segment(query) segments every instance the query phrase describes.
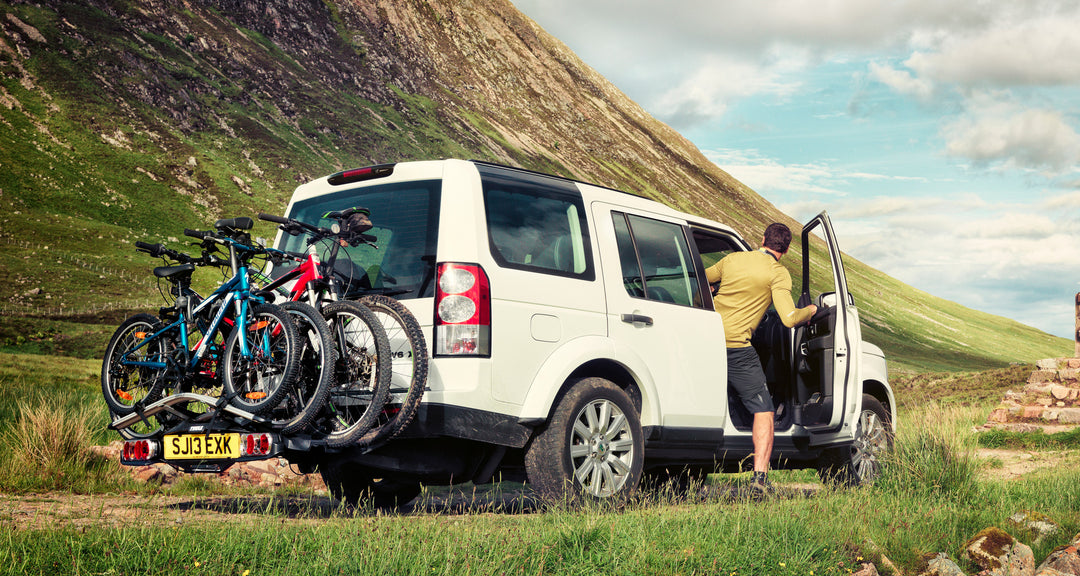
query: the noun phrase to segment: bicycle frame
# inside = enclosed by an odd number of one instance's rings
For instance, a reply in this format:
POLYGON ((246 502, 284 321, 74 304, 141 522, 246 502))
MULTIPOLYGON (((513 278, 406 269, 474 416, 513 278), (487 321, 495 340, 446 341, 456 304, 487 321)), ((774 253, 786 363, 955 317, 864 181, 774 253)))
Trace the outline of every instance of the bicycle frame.
MULTIPOLYGON (((235 328, 243 332, 247 330, 247 316, 250 299, 261 303, 261 298, 251 293, 246 264, 237 255, 237 244, 229 239, 230 255, 230 263, 234 273, 232 277, 190 311, 190 318, 186 306, 178 307, 179 319, 144 339, 121 358, 122 365, 159 369, 163 369, 176 362, 171 359, 163 362, 128 360, 127 355, 137 351, 168 332, 179 329, 184 359, 184 363, 180 370, 182 376, 186 376, 196 368, 206 353, 231 306, 235 308, 235 328), (192 350, 188 345, 190 325, 199 312, 220 301, 221 305, 205 330, 201 339, 192 350)), ((240 354, 245 358, 251 358, 251 351, 245 338, 239 338, 240 354)), ((269 342, 264 342, 264 346, 269 347, 269 342)))

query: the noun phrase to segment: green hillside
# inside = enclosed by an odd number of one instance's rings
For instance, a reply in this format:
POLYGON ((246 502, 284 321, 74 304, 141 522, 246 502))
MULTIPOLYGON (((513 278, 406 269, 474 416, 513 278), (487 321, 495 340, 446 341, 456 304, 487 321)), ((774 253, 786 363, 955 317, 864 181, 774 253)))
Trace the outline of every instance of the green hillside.
MULTIPOLYGON (((485 159, 568 176, 640 194, 732 225, 754 240, 773 219, 796 224, 761 197, 712 164, 684 138, 652 117, 505 1, 473 2, 396 0, 381 3, 193 0, 182 5, 160 2, 44 0, 33 4, 0 3, 0 248, 0 346, 87 355, 104 326, 130 309, 152 309, 161 300, 148 272, 154 261, 133 251, 134 240, 181 242, 183 227, 204 228, 216 218, 281 211, 296 184, 344 168, 383 162, 449 157, 485 159)), ((1002 318, 977 312, 926 294, 848 258, 849 281, 862 315, 865 338, 883 348, 896 370, 973 370, 1072 353, 1072 343, 1002 318)), ((270 236, 269 225, 256 231, 270 236)))

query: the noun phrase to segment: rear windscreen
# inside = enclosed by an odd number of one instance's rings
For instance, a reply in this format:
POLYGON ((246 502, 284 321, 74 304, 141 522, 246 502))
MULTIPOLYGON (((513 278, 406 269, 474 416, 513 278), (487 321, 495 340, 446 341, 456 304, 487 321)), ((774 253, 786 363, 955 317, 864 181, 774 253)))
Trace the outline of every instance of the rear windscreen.
MULTIPOLYGON (((434 267, 438 229, 441 181, 431 180, 360 187, 324 195, 295 203, 289 216, 304 223, 329 228, 334 221, 321 217, 326 213, 354 207, 364 207, 370 209, 370 218, 374 226, 367 234, 375 236, 375 247, 364 245, 340 248, 335 266, 339 278, 347 282, 347 296, 351 298, 369 294, 383 294, 403 299, 433 296, 434 267)), ((306 252, 309 236, 285 236, 278 248, 293 252, 306 252)), ((320 259, 326 262, 331 248, 329 241, 318 243, 320 259)), ((275 269, 274 277, 294 267, 293 263, 275 269)))

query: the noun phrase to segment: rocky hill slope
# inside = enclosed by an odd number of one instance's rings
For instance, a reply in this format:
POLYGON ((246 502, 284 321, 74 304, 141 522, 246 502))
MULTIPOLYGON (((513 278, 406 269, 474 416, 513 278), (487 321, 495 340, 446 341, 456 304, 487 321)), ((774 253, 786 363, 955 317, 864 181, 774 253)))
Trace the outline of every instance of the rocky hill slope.
MULTIPOLYGON (((761 197, 711 163, 686 139, 648 114, 505 0, 187 0, 179 3, 160 0, 41 0, 0 4, 0 247, 0 313, 68 315, 108 307, 144 307, 157 300, 145 259, 132 254, 131 241, 176 238, 184 227, 204 227, 218 217, 282 210, 295 184, 347 167, 399 160, 456 157, 485 159, 568 176, 637 193, 732 225, 753 239, 773 219, 797 225, 761 197)), ((917 369, 976 368, 1064 355, 1070 344, 1022 325, 941 301, 848 258, 849 281, 860 303, 867 339, 882 346, 899 367, 917 369)))

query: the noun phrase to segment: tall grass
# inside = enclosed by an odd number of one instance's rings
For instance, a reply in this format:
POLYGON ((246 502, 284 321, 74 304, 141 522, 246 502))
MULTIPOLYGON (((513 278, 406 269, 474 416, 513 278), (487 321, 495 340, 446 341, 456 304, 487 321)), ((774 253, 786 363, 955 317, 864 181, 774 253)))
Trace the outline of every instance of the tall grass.
POLYGON ((125 473, 90 449, 102 426, 100 410, 85 404, 74 403, 67 395, 51 396, 40 394, 30 399, 17 400, 16 418, 0 431, 0 452, 6 456, 0 466, 0 487, 8 491, 41 490, 66 490, 81 492, 120 487, 129 482, 125 473))
POLYGON ((975 454, 976 440, 969 423, 973 414, 981 411, 976 408, 941 405, 931 402, 918 412, 917 421, 901 429, 905 432, 895 442, 893 452, 888 456, 881 476, 876 483, 876 488, 886 493, 963 500, 977 496, 980 490, 977 474, 981 466, 975 454))

